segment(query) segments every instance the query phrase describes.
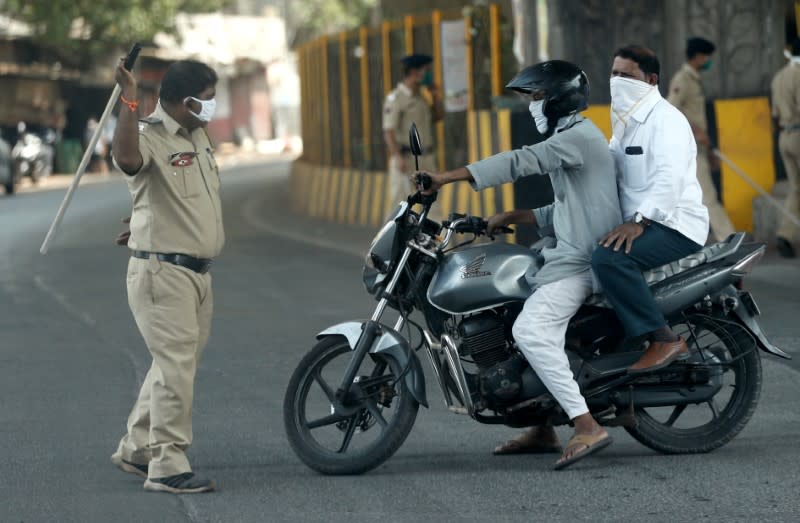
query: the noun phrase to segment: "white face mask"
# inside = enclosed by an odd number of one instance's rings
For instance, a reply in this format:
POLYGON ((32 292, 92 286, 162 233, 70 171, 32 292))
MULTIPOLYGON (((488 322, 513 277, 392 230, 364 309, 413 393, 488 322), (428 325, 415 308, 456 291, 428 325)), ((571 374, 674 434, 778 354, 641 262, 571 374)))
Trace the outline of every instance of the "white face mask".
POLYGON ((547 117, 543 114, 542 109, 545 100, 540 100, 538 101, 531 101, 529 105, 529 110, 535 122, 536 127, 539 132, 544 135, 548 129, 548 121, 547 117))
POLYGON ((189 112, 199 120, 203 122, 207 123, 211 121, 214 115, 216 108, 216 100, 213 98, 209 100, 201 100, 197 98, 193 97, 189 97, 185 100, 193 100, 201 104, 201 109, 199 113, 196 113, 189 109, 189 112))
POLYGON ((610 79, 611 107, 611 115, 613 135, 620 141, 630 116, 645 100, 658 93, 657 86, 638 80, 616 76, 610 79))
POLYGON ((790 51, 784 49, 783 54, 786 59, 791 61, 790 62, 794 65, 796 65, 800 64, 800 56, 793 56, 790 51))

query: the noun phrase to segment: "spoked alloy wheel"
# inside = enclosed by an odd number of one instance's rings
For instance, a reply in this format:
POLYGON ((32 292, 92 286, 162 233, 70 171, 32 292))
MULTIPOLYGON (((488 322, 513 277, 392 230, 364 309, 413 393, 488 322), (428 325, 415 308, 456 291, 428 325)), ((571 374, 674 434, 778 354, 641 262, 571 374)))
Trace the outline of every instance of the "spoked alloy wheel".
POLYGON ((685 453, 705 453, 725 445, 741 431, 754 413, 760 394, 762 379, 760 359, 755 341, 743 327, 726 319, 697 316, 688 319, 685 323, 672 326, 673 330, 686 339, 694 362, 702 362, 701 352, 713 354, 720 362, 710 365, 714 372, 722 370, 722 387, 708 403, 652 408, 637 408, 635 412, 638 423, 636 427, 625 428, 636 440, 657 451, 670 454, 685 453))
POLYGON ((380 354, 367 355, 362 363, 350 393, 343 401, 344 409, 336 409, 337 402, 334 396, 353 354, 347 341, 341 336, 325 337, 301 360, 290 381, 284 402, 284 422, 290 444, 297 455, 307 466, 324 474, 359 474, 376 467, 392 456, 405 440, 414 423, 419 405, 408 391, 402 378, 398 380, 404 370, 393 358, 380 354))

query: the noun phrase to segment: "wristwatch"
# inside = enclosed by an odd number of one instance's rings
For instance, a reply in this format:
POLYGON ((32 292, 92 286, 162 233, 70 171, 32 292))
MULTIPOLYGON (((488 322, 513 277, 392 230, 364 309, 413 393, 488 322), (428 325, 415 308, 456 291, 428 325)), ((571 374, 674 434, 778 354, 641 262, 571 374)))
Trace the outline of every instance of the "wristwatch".
POLYGON ((645 217, 644 217, 642 213, 637 211, 634 215, 633 219, 633 223, 643 225, 641 226, 646 227, 650 225, 651 221, 645 217))

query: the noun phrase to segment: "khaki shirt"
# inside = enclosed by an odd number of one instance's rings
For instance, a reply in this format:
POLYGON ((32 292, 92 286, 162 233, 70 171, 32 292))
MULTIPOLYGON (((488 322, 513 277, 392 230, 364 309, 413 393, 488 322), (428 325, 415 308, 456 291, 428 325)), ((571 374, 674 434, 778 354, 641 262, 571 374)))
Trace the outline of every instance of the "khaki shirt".
POLYGON ((224 244, 224 234, 219 193, 220 184, 219 173, 208 135, 202 127, 189 132, 168 115, 159 103, 155 111, 139 123, 139 148, 144 163, 137 174, 125 176, 134 202, 130 226, 131 235, 128 243, 129 249, 163 253, 179 253, 201 258, 212 258, 219 254, 224 244))
POLYGON ((776 74, 771 83, 772 101, 772 114, 777 118, 781 127, 786 128, 800 125, 800 65, 796 65, 790 62, 776 74))
POLYGON ((700 73, 690 66, 686 62, 682 67, 673 77, 670 83, 668 101, 682 112, 693 126, 701 129, 707 132, 706 101, 701 81, 700 73))
POLYGON ((383 122, 383 131, 394 131, 394 137, 399 147, 408 147, 409 130, 412 123, 416 123, 425 153, 433 152, 434 138, 432 123, 432 108, 428 103, 419 93, 415 95, 406 85, 401 82, 387 96, 384 103, 383 122))

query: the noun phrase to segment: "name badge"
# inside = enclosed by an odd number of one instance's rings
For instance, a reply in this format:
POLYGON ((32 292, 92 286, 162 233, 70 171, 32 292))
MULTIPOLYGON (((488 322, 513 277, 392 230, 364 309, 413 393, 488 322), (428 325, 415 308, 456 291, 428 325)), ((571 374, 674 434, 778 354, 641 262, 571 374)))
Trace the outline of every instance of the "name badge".
POLYGON ((193 165, 195 156, 196 158, 198 153, 194 152, 177 152, 170 155, 169 159, 170 161, 170 165, 178 167, 187 167, 193 165))

